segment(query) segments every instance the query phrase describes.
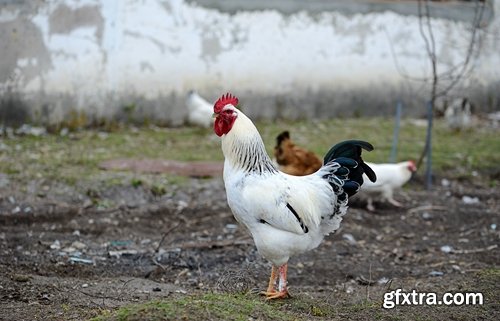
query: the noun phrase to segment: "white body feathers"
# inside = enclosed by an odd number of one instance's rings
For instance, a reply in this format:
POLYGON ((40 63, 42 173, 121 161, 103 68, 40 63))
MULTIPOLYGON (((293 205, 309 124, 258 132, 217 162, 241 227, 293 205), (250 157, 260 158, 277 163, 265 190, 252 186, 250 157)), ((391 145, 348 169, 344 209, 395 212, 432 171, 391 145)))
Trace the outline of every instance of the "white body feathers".
POLYGON ((387 201, 396 206, 401 206, 401 204, 393 199, 393 195, 395 190, 400 188, 409 181, 412 175, 412 170, 410 170, 412 163, 411 161, 396 163, 397 164, 387 163, 382 164, 366 163, 377 174, 377 179, 375 183, 370 181, 364 174, 363 176, 364 182, 361 188, 360 194, 368 193, 368 209, 373 210, 372 199, 373 196, 381 196, 382 201, 387 201))
POLYGON ((261 137, 252 122, 240 111, 231 131, 222 137, 222 147, 225 158, 224 169, 224 179, 228 203, 236 219, 247 227, 253 236, 257 248, 260 254, 277 266, 284 264, 292 256, 317 247, 325 235, 339 228, 341 220, 347 209, 347 200, 336 210, 337 197, 326 179, 321 178, 334 166, 340 166, 335 163, 323 167, 317 172, 307 176, 291 176, 278 171, 266 152, 261 137))
POLYGON ((188 124, 196 126, 203 127, 207 128, 212 126, 214 121, 213 116, 213 105, 208 102, 194 91, 193 90, 188 93, 186 100, 186 105, 188 109, 188 113, 187 120, 188 124))

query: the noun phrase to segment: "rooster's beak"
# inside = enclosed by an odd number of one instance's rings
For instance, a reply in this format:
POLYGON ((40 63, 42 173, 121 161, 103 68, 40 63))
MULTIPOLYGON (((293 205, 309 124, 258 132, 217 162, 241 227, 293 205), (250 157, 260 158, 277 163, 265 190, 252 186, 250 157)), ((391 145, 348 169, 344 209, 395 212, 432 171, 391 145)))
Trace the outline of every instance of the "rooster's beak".
POLYGON ((212 118, 217 118, 219 114, 220 113, 213 113, 212 118))

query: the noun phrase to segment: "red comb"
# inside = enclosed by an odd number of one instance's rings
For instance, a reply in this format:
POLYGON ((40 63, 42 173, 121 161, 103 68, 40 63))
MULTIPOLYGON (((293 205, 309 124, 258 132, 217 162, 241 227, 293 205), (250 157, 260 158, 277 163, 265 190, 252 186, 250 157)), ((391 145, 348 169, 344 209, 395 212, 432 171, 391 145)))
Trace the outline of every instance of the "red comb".
POLYGON ((225 105, 230 104, 236 107, 238 104, 238 98, 229 93, 226 93, 226 95, 222 95, 215 103, 214 106, 214 112, 216 113, 220 113, 222 110, 225 105))

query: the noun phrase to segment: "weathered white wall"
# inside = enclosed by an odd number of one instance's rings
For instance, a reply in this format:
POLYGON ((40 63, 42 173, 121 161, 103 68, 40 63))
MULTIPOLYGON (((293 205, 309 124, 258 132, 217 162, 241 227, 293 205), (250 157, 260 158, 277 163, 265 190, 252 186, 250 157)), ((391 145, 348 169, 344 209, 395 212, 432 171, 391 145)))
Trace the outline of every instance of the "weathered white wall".
MULTIPOLYGON (((124 0, 63 0, 2 5, 0 15, 0 84, 3 96, 2 106, 4 117, 27 118, 46 123, 56 123, 82 112, 96 119, 129 113, 134 117, 176 125, 182 123, 185 113, 183 103, 185 92, 195 88, 211 101, 226 90, 240 95, 249 115, 267 117, 316 117, 342 114, 351 115, 353 110, 363 114, 374 114, 391 110, 396 99, 400 98, 414 104, 425 99, 427 84, 405 80, 400 71, 417 78, 429 76, 430 68, 424 44, 418 30, 418 17, 388 11, 353 15, 332 11, 311 14, 305 11, 285 14, 275 10, 240 11, 229 13, 200 6, 196 1, 124 0)), ((472 75, 458 86, 460 92, 478 96, 481 103, 498 104, 500 76, 500 19, 495 16, 486 29, 480 32, 483 41, 480 55, 474 61, 475 67, 472 75)), ((462 62, 469 40, 471 22, 436 18, 432 21, 438 46, 439 69, 444 70, 462 62)), ((495 0, 495 10, 500 10, 500 0, 495 0)))

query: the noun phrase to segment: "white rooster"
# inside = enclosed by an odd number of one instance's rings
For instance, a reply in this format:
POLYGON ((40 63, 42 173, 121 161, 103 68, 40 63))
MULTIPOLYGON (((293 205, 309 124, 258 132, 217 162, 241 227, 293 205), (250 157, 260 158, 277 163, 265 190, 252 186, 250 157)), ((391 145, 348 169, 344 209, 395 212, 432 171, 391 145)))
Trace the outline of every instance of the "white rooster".
POLYGON ((402 204, 393 198, 394 190, 400 188, 409 181, 412 175, 417 169, 415 163, 411 160, 394 164, 392 163, 377 164, 373 163, 367 163, 374 171, 377 177, 377 182, 366 182, 361 188, 360 194, 367 194, 368 198, 367 203, 367 208, 370 212, 375 210, 373 204, 373 196, 381 196, 381 200, 386 201, 397 207, 402 207, 402 204))
POLYGON ((186 105, 188 109, 188 113, 187 120, 188 124, 201 127, 207 128, 213 125, 213 105, 208 102, 203 98, 194 90, 190 90, 187 95, 186 100, 186 105))
POLYGON ((326 235, 338 229, 343 216, 346 212, 348 197, 356 193, 363 181, 362 174, 366 173, 371 180, 376 181, 375 173, 361 160, 361 148, 371 151, 373 147, 369 143, 361 141, 348 141, 337 144, 325 155, 324 164, 316 173, 305 176, 293 176, 280 172, 273 163, 267 153, 260 134, 250 119, 236 108, 239 99, 227 93, 215 102, 214 108, 215 118, 214 131, 222 139, 222 150, 225 157, 223 176, 229 205, 237 221, 246 226, 251 233, 259 253, 272 263, 272 272, 267 291, 263 292, 269 299, 288 297, 287 284, 287 262, 291 256, 316 248, 326 235))

